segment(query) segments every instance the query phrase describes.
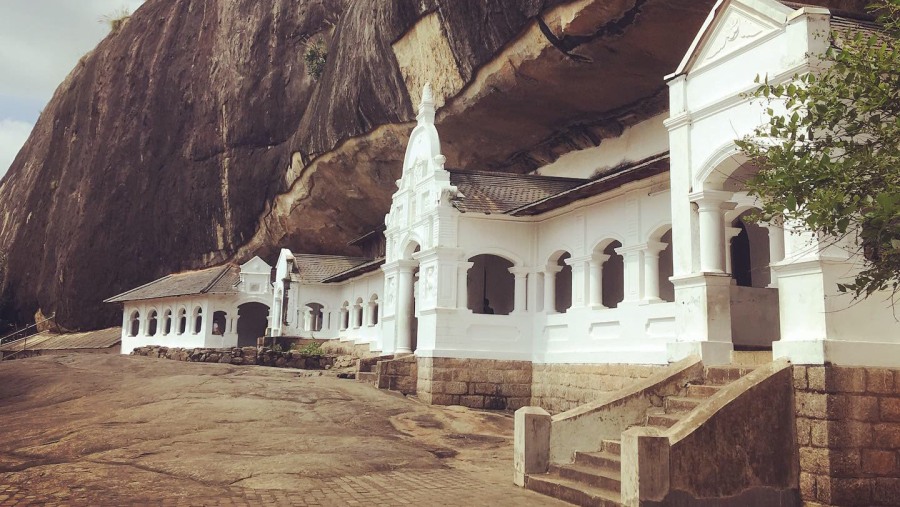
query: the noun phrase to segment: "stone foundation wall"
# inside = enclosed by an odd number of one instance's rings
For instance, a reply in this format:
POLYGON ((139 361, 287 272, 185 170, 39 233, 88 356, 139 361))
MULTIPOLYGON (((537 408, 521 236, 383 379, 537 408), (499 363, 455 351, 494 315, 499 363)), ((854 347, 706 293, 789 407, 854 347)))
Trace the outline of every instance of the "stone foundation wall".
POLYGON ((900 370, 827 366, 794 366, 794 377, 796 421, 801 472, 800 485, 802 499, 806 505, 849 506, 900 506, 900 370))
POLYGON ((534 363, 532 369, 532 385, 530 405, 540 407, 553 414, 559 413, 596 400, 603 394, 616 391, 638 380, 646 378, 666 367, 661 365, 595 364, 542 364, 534 363))
POLYGON ((408 355, 394 359, 378 361, 375 368, 376 376, 376 384, 379 389, 386 389, 398 391, 404 394, 415 394, 417 390, 418 367, 415 355, 408 355))
POLYGON ((332 356, 310 356, 301 354, 295 351, 278 352, 265 348, 258 349, 254 347, 239 347, 219 349, 205 348, 186 349, 155 346, 136 347, 131 355, 163 358, 181 361, 215 363, 224 363, 236 365, 255 365, 315 370, 330 368, 336 359, 332 356))
POLYGON ((439 405, 460 405, 472 408, 484 409, 513 410, 529 405, 531 397, 532 381, 532 364, 527 361, 517 361, 449 358, 423 358, 418 358, 418 396, 425 403, 439 405))

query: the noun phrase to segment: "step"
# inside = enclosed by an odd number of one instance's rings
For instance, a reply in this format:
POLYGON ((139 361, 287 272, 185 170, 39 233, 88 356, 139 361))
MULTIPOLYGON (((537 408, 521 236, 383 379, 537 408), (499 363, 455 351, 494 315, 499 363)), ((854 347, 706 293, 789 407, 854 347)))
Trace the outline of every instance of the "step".
POLYGON ((687 386, 686 393, 688 397, 707 398, 717 393, 723 386, 713 385, 691 384, 687 386))
POLYGON ((669 396, 665 398, 665 407, 667 412, 691 411, 692 410, 705 401, 705 398, 695 397, 669 396))
POLYGON ((550 473, 558 475, 563 478, 593 487, 611 491, 621 491, 620 471, 596 467, 574 463, 576 464, 557 465, 551 464, 549 468, 550 473))
POLYGON ((360 382, 370 383, 374 383, 377 379, 377 375, 375 372, 359 371, 356 375, 356 380, 360 382))
POLYGON ((620 507, 621 493, 585 485, 562 477, 556 474, 527 475, 525 488, 566 502, 585 507, 620 507))
POLYGON ((668 428, 680 421, 688 412, 660 413, 648 413, 647 422, 646 426, 655 426, 664 428, 668 428))
POLYGON ((574 460, 575 464, 583 464, 595 467, 613 470, 620 470, 621 466, 620 455, 606 451, 596 452, 584 452, 576 451, 574 460))
POLYGON ((618 456, 621 454, 620 441, 618 440, 602 440, 602 450, 614 455, 618 456))
POLYGON ((715 367, 709 367, 705 368, 705 384, 710 385, 725 385, 739 379, 745 375, 753 371, 755 367, 725 366, 717 366, 715 367))
POLYGON ((744 350, 746 351, 736 350, 731 352, 731 362, 732 366, 757 366, 769 363, 773 361, 773 355, 772 350, 744 350))

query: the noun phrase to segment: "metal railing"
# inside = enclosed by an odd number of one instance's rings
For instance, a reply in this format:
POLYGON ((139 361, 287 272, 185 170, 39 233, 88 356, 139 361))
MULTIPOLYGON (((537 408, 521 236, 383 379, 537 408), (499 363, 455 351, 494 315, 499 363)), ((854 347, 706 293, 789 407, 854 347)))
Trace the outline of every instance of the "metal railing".
POLYGON ((0 338, 0 344, 13 341, 22 340, 22 348, 9 353, 10 352, 0 352, 0 360, 5 360, 14 358, 27 350, 27 339, 32 336, 39 333, 36 329, 39 325, 52 320, 55 319, 55 313, 44 319, 26 327, 15 331, 0 338), (35 332, 26 335, 20 338, 14 336, 33 328, 35 332), (8 340, 11 336, 16 338, 8 340))

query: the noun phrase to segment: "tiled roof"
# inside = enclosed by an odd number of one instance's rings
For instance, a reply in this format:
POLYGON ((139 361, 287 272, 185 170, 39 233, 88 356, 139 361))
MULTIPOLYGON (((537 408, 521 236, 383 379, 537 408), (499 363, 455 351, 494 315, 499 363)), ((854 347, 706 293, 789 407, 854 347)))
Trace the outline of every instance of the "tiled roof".
POLYGON ((457 187, 464 197, 454 202, 454 206, 462 212, 474 212, 490 214, 503 214, 515 209, 546 198, 581 185, 589 180, 581 179, 475 171, 467 171, 450 169, 450 183, 457 187))
POLYGON ((119 302, 201 294, 229 294, 238 292, 235 286, 240 281, 240 267, 233 264, 229 264, 201 270, 179 273, 168 275, 149 283, 105 300, 105 302, 119 302))
POLYGON ((832 16, 831 21, 831 28, 836 36, 834 43, 838 48, 842 47, 842 40, 853 37, 858 33, 867 38, 872 35, 880 38, 883 34, 882 30, 878 24, 874 22, 865 20, 861 20, 838 16, 832 16))
POLYGON ((322 280, 323 283, 334 283, 339 282, 370 272, 374 271, 384 264, 385 260, 384 256, 356 266, 350 269, 322 280))
POLYGON ((304 254, 298 254, 294 253, 294 260, 295 271, 292 275, 292 280, 304 283, 319 283, 329 278, 371 261, 373 259, 365 258, 326 255, 304 254))
POLYGON ((98 349, 111 347, 120 342, 122 330, 118 327, 81 333, 56 334, 49 332, 43 332, 21 339, 0 345, 0 352, 8 352, 22 350, 58 350, 81 349, 98 349))

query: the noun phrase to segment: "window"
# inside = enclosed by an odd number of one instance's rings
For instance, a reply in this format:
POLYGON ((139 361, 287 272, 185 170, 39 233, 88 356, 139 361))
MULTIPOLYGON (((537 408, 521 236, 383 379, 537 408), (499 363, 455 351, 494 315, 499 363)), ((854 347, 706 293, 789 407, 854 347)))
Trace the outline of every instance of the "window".
POLYGON ((515 282, 514 275, 508 270, 514 265, 510 261, 497 255, 485 254, 470 257, 469 261, 473 263, 467 274, 468 308, 477 314, 486 314, 507 315, 514 310, 514 298, 515 282))

